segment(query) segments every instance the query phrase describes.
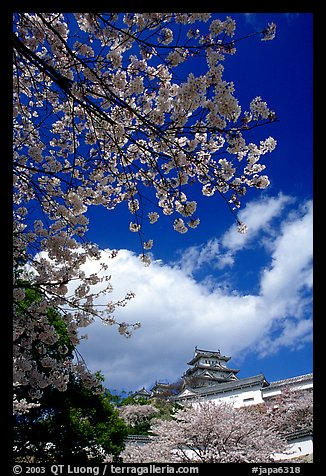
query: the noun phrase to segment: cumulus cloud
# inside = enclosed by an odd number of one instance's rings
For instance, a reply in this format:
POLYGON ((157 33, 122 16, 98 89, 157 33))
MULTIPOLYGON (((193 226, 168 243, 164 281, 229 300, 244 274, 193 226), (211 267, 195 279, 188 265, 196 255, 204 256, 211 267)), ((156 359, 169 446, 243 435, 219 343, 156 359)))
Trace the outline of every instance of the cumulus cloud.
POLYGON ((212 238, 206 243, 196 246, 192 246, 183 251, 180 260, 176 264, 180 265, 187 274, 192 275, 201 268, 207 264, 216 269, 221 269, 231 266, 235 263, 235 259, 236 253, 245 248, 252 246, 257 246, 258 237, 262 245, 266 246, 270 241, 273 236, 273 227, 271 226, 274 219, 280 216, 286 207, 295 201, 292 197, 280 193, 275 197, 268 197, 255 201, 251 202, 239 213, 238 217, 240 221, 246 224, 248 231, 244 234, 237 233, 237 224, 232 225, 220 238, 212 238), (269 241, 262 238, 267 231, 269 235, 269 241))
MULTIPOLYGON (((101 370, 105 376, 105 384, 112 389, 135 390, 143 386, 149 388, 157 380, 176 381, 186 369, 186 362, 192 355, 194 347, 217 349, 234 357, 254 347, 262 356, 277 352, 282 347, 295 348, 310 340, 312 331, 311 317, 312 257, 312 203, 308 202, 294 213, 288 214, 281 220, 278 228, 270 227, 269 243, 270 257, 261 270, 259 292, 245 295, 239 290, 226 290, 206 285, 205 281, 198 282, 189 273, 188 269, 154 260, 150 267, 144 267, 137 256, 129 250, 120 250, 118 256, 108 264, 114 290, 108 299, 118 299, 131 290, 137 295, 126 307, 117 310, 116 317, 119 321, 135 322, 140 320, 142 327, 129 339, 122 338, 113 327, 106 327, 97 322, 87 328, 88 340, 81 343, 79 349, 91 370, 101 370)), ((253 204, 251 208, 247 208, 247 221, 254 226, 251 237, 246 241, 246 247, 261 228, 267 229, 273 217, 280 215, 286 204, 293 203, 290 198, 280 195, 273 200, 267 200, 262 204, 253 204)), ((227 234, 220 239, 212 240, 206 244, 207 255, 216 256, 227 234)), ((222 246, 241 252, 235 238, 222 246)), ((198 264, 207 257, 193 251, 198 264)), ((103 260, 106 254, 103 250, 103 260)))
MULTIPOLYGON (((271 306, 275 305, 278 306, 278 313, 280 313, 279 305, 284 305, 286 296, 289 295, 295 299, 298 292, 307 287, 311 287, 312 283, 312 222, 313 216, 312 203, 308 202, 287 220, 283 222, 279 235, 275 238, 271 266, 263 272, 261 283, 261 293, 267 303, 271 306)), ((288 301, 287 306, 292 305, 288 301)), ((288 311, 285 307, 284 312, 288 311)))
POLYGON ((238 216, 240 221, 246 224, 248 230, 246 234, 235 233, 236 229, 236 225, 234 225, 222 236, 221 241, 224 248, 232 252, 236 252, 245 247, 250 245, 262 231, 267 231, 272 232, 271 223, 273 219, 280 216, 286 206, 293 203, 294 199, 281 193, 280 193, 275 197, 266 197, 249 203, 245 208, 241 210, 238 216))

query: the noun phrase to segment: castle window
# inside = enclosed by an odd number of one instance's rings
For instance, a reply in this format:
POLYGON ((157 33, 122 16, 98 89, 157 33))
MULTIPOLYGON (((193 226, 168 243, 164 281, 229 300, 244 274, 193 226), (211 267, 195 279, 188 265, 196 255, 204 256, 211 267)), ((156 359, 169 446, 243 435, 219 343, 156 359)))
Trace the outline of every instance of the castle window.
POLYGON ((247 403, 252 402, 254 401, 254 397, 249 397, 251 398, 247 398, 243 399, 243 403, 247 403))

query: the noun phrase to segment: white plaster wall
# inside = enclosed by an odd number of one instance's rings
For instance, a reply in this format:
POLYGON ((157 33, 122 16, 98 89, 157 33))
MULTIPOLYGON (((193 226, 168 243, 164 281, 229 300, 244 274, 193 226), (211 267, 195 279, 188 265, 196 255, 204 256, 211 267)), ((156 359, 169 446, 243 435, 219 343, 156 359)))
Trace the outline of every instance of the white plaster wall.
MULTIPOLYGON (((262 394, 260 388, 252 388, 248 389, 240 389, 228 392, 218 395, 205 395, 201 397, 200 401, 209 401, 218 404, 223 402, 228 403, 232 403, 237 408, 244 406, 255 405, 263 402, 262 394)), ((194 405, 196 405, 195 401, 190 402, 194 405)))
POLYGON ((289 387, 293 390, 300 390, 313 389, 313 382, 314 381, 310 380, 309 381, 297 382, 291 382, 288 384, 280 385, 279 387, 275 388, 271 388, 267 387, 262 390, 263 394, 264 397, 268 397, 278 395, 280 395, 284 388, 289 387))
POLYGON ((289 459, 297 457, 306 455, 313 454, 313 440, 311 435, 307 435, 309 436, 299 438, 293 442, 289 444, 287 452, 282 454, 276 452, 273 456, 276 460, 280 460, 289 459))

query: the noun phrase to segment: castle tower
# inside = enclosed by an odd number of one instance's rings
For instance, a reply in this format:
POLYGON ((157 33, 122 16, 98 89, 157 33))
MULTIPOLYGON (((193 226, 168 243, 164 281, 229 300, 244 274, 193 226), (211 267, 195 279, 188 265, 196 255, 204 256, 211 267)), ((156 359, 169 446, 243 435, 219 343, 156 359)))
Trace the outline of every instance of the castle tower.
POLYGON ((194 357, 187 363, 192 367, 186 371, 183 377, 186 385, 191 388, 204 387, 221 383, 233 381, 238 379, 236 375, 239 371, 238 369, 233 369, 226 366, 231 357, 224 356, 220 352, 220 350, 214 351, 202 350, 195 347, 194 357))

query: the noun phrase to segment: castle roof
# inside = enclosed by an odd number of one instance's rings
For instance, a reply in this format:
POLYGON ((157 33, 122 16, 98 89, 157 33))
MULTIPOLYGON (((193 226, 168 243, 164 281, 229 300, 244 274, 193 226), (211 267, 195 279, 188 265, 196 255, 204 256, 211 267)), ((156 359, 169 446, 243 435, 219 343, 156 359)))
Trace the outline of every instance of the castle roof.
POLYGON ((196 346, 194 356, 187 364, 192 365, 196 363, 200 358, 204 358, 208 359, 213 357, 224 361, 227 362, 232 357, 223 356, 220 352, 220 350, 216 351, 212 351, 199 349, 196 346))
POLYGON ((136 397, 150 397, 151 395, 152 394, 148 391, 143 387, 144 388, 142 388, 134 393, 133 396, 136 397))
POLYGON ((205 396, 212 395, 222 394, 230 391, 243 389, 244 388, 253 387, 259 385, 261 388, 269 386, 269 383, 266 379, 264 375, 261 373, 258 375, 242 379, 239 379, 220 383, 206 387, 187 388, 181 393, 175 397, 178 400, 188 396, 200 398, 205 396))
POLYGON ((255 386, 259 385, 262 389, 262 387, 270 386, 264 375, 261 372, 261 374, 247 378, 234 380, 220 383, 207 387, 189 388, 187 389, 175 398, 180 399, 187 396, 196 397, 200 398, 204 396, 222 394, 231 391, 255 386))
POLYGON ((204 364, 199 364, 194 367, 187 369, 186 374, 189 375, 195 372, 198 372, 198 369, 202 369, 204 371, 208 369, 212 371, 216 371, 228 373, 237 373, 241 370, 237 369, 233 369, 222 365, 217 364, 209 366, 204 364))
POLYGON ((275 381, 270 382, 270 388, 278 387, 291 384, 299 383, 307 381, 312 381, 313 379, 313 373, 308 373, 310 374, 306 374, 289 378, 281 380, 275 381))

